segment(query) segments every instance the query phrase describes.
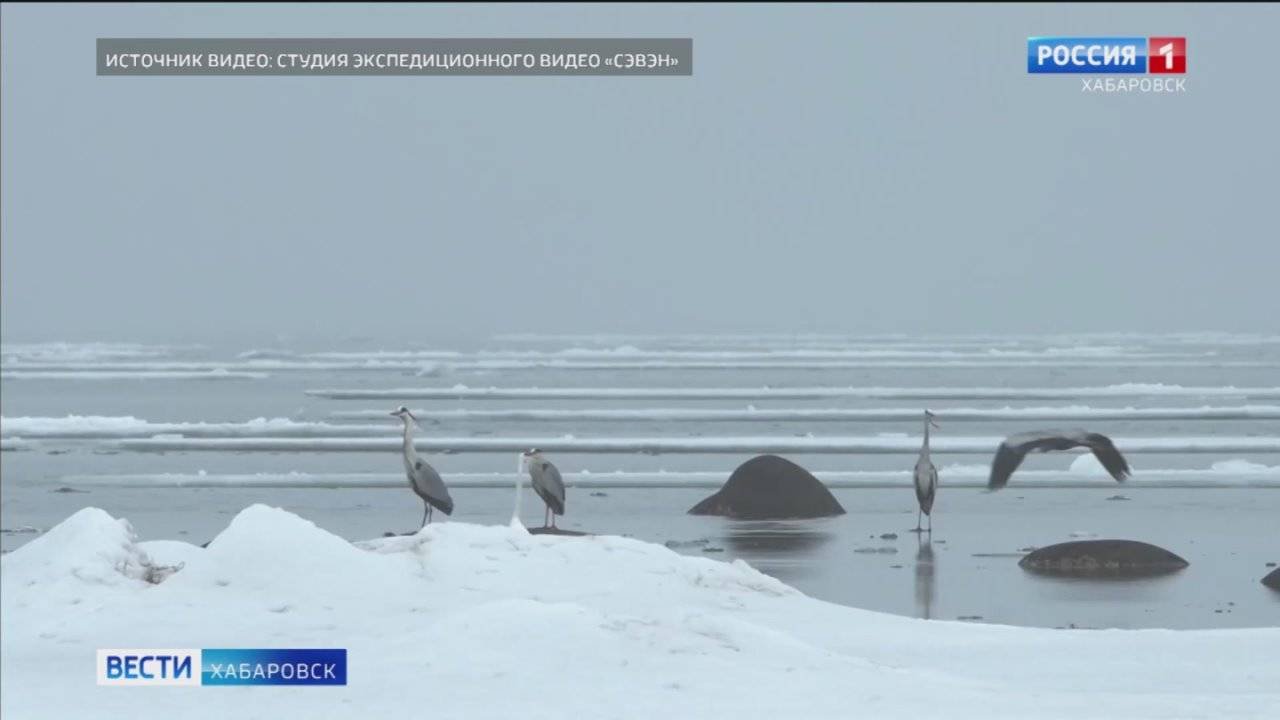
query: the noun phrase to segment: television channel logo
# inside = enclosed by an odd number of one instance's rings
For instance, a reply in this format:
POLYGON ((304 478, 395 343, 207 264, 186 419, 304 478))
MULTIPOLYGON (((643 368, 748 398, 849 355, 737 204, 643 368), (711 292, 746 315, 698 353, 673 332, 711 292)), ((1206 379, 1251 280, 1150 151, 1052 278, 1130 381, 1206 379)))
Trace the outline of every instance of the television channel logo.
POLYGON ((97 685, 113 686, 202 686, 309 685, 326 686, 347 684, 347 653, 346 649, 250 648, 218 648, 214 649, 101 649, 97 651, 97 685))
POLYGON ((97 684, 113 686, 200 686, 199 672, 201 651, 197 649, 98 649, 97 654, 97 684))
POLYGON ((1187 66, 1187 43, 1185 37, 1153 36, 1149 37, 1027 37, 1027 72, 1032 74, 1185 74, 1187 66))

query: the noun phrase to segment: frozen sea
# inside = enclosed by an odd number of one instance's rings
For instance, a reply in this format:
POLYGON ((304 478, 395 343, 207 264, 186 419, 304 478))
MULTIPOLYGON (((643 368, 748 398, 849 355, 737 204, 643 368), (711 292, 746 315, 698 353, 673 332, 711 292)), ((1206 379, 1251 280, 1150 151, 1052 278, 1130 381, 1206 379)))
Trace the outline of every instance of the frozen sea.
MULTIPOLYGON (((385 414, 400 403, 423 412, 418 438, 432 449, 430 460, 454 488, 455 520, 501 525, 511 516, 516 450, 533 442, 545 447, 570 481, 566 527, 663 543, 685 554, 746 562, 812 596, 855 607, 919 617, 1047 627, 1218 628, 1280 625, 1280 596, 1258 582, 1280 555, 1280 336, 1186 334, 989 337, 701 336, 503 336, 469 346, 393 345, 348 341, 316 346, 168 346, 91 343, 5 343, 0 351, 0 549, 10 552, 87 505, 130 520, 142 539, 209 540, 253 502, 282 507, 352 541, 416 529, 422 506, 403 484, 395 423, 385 414), (686 509, 714 490, 754 450, 776 450, 827 480, 848 515, 815 521, 749 522, 689 516, 686 509), (1137 539, 1161 545, 1191 561, 1187 570, 1160 578, 1117 581, 1057 580, 1026 574, 1016 563, 1028 548, 1089 537, 1137 539), (984 493, 985 465, 1001 436, 1022 430, 1078 426, 1112 435, 1135 469, 1133 481, 1118 486, 1081 455, 1031 457, 1006 491, 984 493), (939 415, 934 462, 942 469, 932 539, 915 536, 915 498, 909 486, 925 406, 939 415)), ((522 515, 529 526, 541 523, 541 506, 526 488, 522 515)))

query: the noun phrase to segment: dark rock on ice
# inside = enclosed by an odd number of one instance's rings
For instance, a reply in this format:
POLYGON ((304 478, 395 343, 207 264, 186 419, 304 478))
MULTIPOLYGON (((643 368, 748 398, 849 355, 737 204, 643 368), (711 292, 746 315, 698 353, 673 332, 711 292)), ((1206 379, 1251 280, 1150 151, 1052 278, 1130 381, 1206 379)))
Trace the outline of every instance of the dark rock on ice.
POLYGON ((1103 539, 1065 542, 1040 548, 1024 556, 1019 565, 1026 570, 1041 574, 1121 578, 1157 575, 1181 570, 1189 565, 1186 560, 1165 549, 1140 541, 1103 539))
POLYGON ((1261 583, 1265 586, 1274 590, 1280 591, 1280 568, 1277 568, 1262 578, 1261 583))
POLYGON ((712 515, 751 520, 813 518, 844 514, 845 510, 824 485, 805 469, 786 459, 773 455, 761 455, 747 461, 738 467, 719 491, 700 502, 687 512, 694 515, 712 515))

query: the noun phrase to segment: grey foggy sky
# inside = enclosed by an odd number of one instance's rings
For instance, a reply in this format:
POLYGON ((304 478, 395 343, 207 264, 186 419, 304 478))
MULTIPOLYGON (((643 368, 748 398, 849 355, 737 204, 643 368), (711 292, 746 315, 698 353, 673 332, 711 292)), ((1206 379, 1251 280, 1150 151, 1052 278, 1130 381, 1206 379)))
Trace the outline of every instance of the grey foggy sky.
POLYGON ((414 341, 505 332, 899 332, 1277 330, 1280 260, 1275 219, 1280 161, 1280 87, 1274 53, 1278 6, 658 6, 199 6, 3 6, 2 47, 2 311, 4 340, 188 340, 275 336, 363 336, 414 341), (667 36, 694 38, 695 71, 692 78, 99 78, 93 73, 96 37, 667 36), (1076 77, 1027 76, 1024 55, 1027 35, 1187 35, 1189 93, 1168 95, 1083 95, 1076 77))

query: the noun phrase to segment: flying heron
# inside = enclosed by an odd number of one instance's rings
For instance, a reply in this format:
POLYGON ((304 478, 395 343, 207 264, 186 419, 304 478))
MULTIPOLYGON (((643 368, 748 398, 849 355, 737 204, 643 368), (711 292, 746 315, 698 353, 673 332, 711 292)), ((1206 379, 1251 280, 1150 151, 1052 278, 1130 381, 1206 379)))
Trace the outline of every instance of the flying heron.
POLYGON ((447 487, 439 474, 427 463, 418 457, 412 441, 412 426, 416 419, 408 409, 402 406, 389 414, 400 419, 403 423, 403 461, 411 489, 424 501, 424 513, 421 528, 430 521, 434 508, 439 509, 447 515, 451 515, 454 504, 447 487))
POLYGON ((921 525, 921 514, 929 517, 928 532, 931 533, 931 512, 936 492, 938 481, 938 473, 930 458, 929 435, 930 427, 937 428, 933 413, 925 409, 924 419, 923 444, 914 471, 914 485, 919 507, 915 532, 922 532, 921 525))
POLYGON ((558 469, 541 455, 541 451, 535 448, 524 452, 522 456, 522 463, 530 475, 532 487, 546 505, 543 527, 555 528, 555 516, 565 514, 565 485, 558 469))
POLYGON ((1045 430, 1025 432, 1009 436, 1001 443, 993 460, 988 485, 989 492, 1006 487, 1010 477, 1028 453, 1058 451, 1087 446, 1116 481, 1123 482, 1130 474, 1130 469, 1125 459, 1108 436, 1077 429, 1066 431, 1045 430))

